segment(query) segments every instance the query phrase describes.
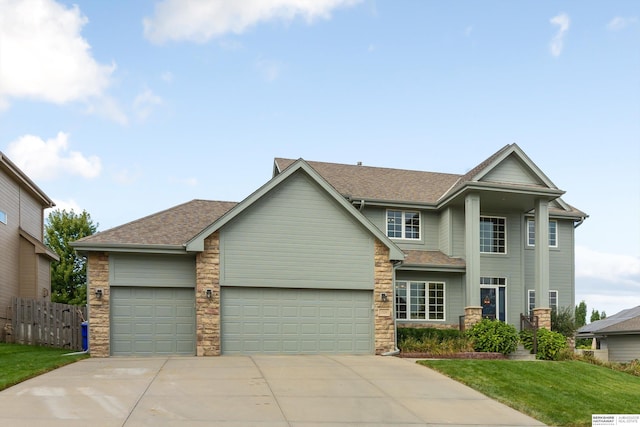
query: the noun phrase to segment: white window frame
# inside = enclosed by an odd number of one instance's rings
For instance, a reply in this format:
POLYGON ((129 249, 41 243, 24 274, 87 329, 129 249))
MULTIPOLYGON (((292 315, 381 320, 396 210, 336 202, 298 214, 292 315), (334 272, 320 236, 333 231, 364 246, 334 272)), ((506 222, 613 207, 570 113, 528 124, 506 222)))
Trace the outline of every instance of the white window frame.
MULTIPOLYGON (((485 254, 501 254, 499 255, 507 254, 507 217, 491 216, 486 216, 482 215, 484 216, 480 216, 480 253, 485 254), (491 249, 493 250, 487 251, 482 250, 487 245, 483 245, 483 231, 482 224, 483 220, 501 220, 502 224, 491 222, 493 226, 492 233, 496 233, 495 227, 498 226, 498 227, 502 226, 503 239, 497 238, 493 238, 492 240, 502 240, 505 242, 502 246, 498 244, 498 245, 491 244, 491 249), (498 250, 502 247, 503 251, 498 250)), ((500 233, 500 230, 497 231, 500 233)))
POLYGON ((399 240, 420 241, 422 237, 422 221, 421 212, 417 211, 394 209, 387 209, 385 216, 386 221, 385 226, 385 232, 388 238, 399 240), (389 225, 390 219, 389 214, 392 212, 399 212, 401 216, 401 222, 400 237, 394 236, 390 236, 389 229, 389 225), (418 237, 407 237, 407 234, 405 226, 407 219, 407 214, 417 214, 418 222, 418 237))
POLYGON ((1 210, 0 211, 0 223, 7 224, 8 220, 7 213, 1 210))
MULTIPOLYGON (((549 220, 549 247, 556 248, 558 247, 558 220, 549 220), (552 224, 554 224, 554 228, 552 233, 552 224), (553 240, 551 239, 553 235, 553 240)), ((531 247, 535 247, 535 219, 528 218, 526 223, 527 239, 527 246, 531 247), (533 231, 532 228, 532 224, 533 226, 533 231)))
MULTIPOLYGON (((559 306, 558 304, 559 300, 559 292, 556 290, 549 290, 549 308, 554 309, 557 311, 559 306), (555 305, 551 302, 553 297, 555 300, 555 305)), ((528 293, 528 310, 530 315, 535 307, 535 290, 529 288, 528 293)))
POLYGON ((442 322, 446 321, 446 283, 437 281, 406 281, 402 280, 395 283, 396 290, 395 313, 396 319, 402 321, 429 321, 442 322), (424 295, 420 294, 418 288, 416 295, 412 295, 412 285, 418 286, 423 286, 424 291, 424 295), (441 292, 441 296, 434 297, 442 301, 431 303, 431 291, 436 292, 441 292), (399 287, 404 285, 404 294, 400 296, 399 287), (411 310, 411 306, 422 307, 422 310, 411 310), (406 308, 402 311, 399 309, 400 304, 406 308), (399 298, 404 298, 404 303, 400 303, 399 298), (419 300, 422 296, 424 303, 419 300), (403 313, 405 317, 398 317, 403 313), (436 310, 441 306, 441 311, 436 310), (418 317, 411 317, 415 314, 418 317), (441 289, 436 288, 441 286, 441 289))

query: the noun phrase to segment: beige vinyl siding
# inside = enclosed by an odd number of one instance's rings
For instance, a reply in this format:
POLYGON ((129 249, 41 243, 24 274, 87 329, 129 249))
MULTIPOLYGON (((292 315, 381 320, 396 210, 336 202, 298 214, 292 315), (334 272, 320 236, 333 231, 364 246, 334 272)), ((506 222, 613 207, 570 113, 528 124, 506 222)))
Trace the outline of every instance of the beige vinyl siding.
POLYGON ((36 297, 45 297, 48 299, 51 292, 51 274, 50 272, 51 268, 51 264, 49 260, 43 256, 38 256, 37 262, 38 264, 38 287, 36 291, 36 297), (43 291, 46 290, 46 293, 43 291))
POLYGON ((512 155, 508 157, 481 179, 482 182, 517 183, 515 184, 535 185, 542 184, 540 181, 522 162, 512 155))
POLYGON ((20 289, 19 296, 25 298, 36 298, 37 278, 37 257, 34 246, 30 242, 23 238, 20 238, 20 259, 19 264, 20 274, 19 283, 20 289))
POLYGON ((221 230, 221 284, 229 286, 299 288, 349 289, 373 289, 374 259, 374 243, 371 234, 316 184, 301 172, 293 175, 266 196, 255 203, 221 230))
POLYGON ((633 335, 609 336, 606 338, 609 355, 609 362, 629 362, 636 359, 640 359, 640 334, 633 335))
MULTIPOLYGON (((19 262, 20 240, 18 230, 19 206, 19 189, 17 184, 0 168, 0 210, 4 211, 7 215, 7 224, 0 223, 0 248, 2 248, 2 254, 0 257, 0 307, 6 307, 10 305, 11 297, 19 294, 19 262)), ((6 309, 0 309, 0 319, 6 319, 6 309)))
POLYGON ((24 190, 20 190, 20 225, 25 231, 41 241, 43 238, 43 212, 42 207, 38 201, 28 192, 24 190))

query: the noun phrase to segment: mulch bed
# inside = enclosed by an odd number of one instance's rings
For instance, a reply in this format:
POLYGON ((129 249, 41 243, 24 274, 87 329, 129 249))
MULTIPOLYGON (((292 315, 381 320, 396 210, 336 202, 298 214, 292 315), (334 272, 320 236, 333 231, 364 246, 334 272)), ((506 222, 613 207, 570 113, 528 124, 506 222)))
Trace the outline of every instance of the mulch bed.
POLYGON ((480 359, 484 360, 491 359, 507 359, 507 356, 501 353, 481 352, 467 352, 457 353, 445 355, 435 355, 430 353, 408 352, 401 352, 396 356, 403 358, 412 358, 435 359, 480 359))

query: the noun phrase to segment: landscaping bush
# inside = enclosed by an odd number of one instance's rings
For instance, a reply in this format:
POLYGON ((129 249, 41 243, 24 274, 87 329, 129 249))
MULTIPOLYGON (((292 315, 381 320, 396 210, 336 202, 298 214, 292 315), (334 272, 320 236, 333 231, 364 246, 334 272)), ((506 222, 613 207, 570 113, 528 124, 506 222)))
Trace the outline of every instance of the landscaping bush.
POLYGON ((412 336, 406 336, 400 340, 399 339, 398 345, 402 352, 407 353, 427 353, 434 356, 440 356, 451 355, 456 353, 473 351, 473 348, 469 342, 465 337, 439 339, 435 337, 428 337, 421 339, 416 338, 412 336))
POLYGON ((446 339, 456 339, 464 336, 464 333, 456 329, 447 329, 425 328, 398 328, 398 342, 402 341, 407 338, 413 338, 419 341, 424 341, 428 339, 434 339, 438 341, 443 341, 446 339))
POLYGON ((544 328, 542 328, 537 330, 537 358, 543 360, 560 360, 563 353, 563 350, 567 348, 567 345, 565 336, 557 332, 550 331, 544 328))
POLYGON ((552 310, 551 315, 551 330, 559 333, 566 337, 572 337, 577 329, 574 316, 573 311, 570 307, 563 307, 558 310, 552 310))
POLYGON ((520 341, 523 345, 525 349, 529 350, 531 353, 533 350, 533 331, 528 329, 527 329, 520 331, 519 335, 520 339, 520 341))
POLYGON ((475 350, 481 352, 498 352, 506 355, 514 351, 517 347, 519 336, 515 327, 509 324, 498 321, 484 319, 467 331, 467 335, 471 340, 475 350))

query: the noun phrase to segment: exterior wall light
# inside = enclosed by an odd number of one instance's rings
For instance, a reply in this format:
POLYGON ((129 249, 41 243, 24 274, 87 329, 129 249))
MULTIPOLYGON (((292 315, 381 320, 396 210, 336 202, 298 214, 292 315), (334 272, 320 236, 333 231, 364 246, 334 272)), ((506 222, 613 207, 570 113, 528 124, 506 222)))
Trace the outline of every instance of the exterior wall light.
POLYGON ((98 288, 95 290, 95 294, 96 298, 101 299, 103 296, 103 290, 102 288, 98 288))
POLYGON ((388 301, 388 297, 387 293, 381 293, 380 298, 381 296, 381 300, 382 302, 386 302, 388 301))
POLYGON ((212 289, 206 289, 206 297, 207 299, 211 299, 212 297, 212 289))

